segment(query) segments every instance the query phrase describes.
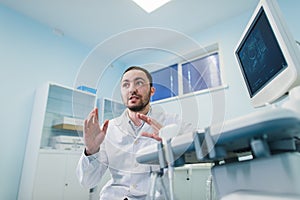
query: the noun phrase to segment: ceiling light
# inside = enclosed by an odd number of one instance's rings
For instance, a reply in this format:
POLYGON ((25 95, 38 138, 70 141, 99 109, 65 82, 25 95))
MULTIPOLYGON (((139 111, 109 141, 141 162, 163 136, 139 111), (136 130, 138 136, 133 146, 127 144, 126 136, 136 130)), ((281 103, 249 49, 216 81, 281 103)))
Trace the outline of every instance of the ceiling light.
POLYGON ((158 8, 162 6, 172 0, 133 0, 133 1, 147 12, 150 13, 158 8))

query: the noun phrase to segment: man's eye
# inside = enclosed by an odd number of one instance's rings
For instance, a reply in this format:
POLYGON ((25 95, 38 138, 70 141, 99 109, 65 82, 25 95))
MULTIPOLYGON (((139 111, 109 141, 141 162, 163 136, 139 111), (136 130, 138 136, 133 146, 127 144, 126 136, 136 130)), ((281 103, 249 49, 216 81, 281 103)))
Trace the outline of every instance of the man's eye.
POLYGON ((137 81, 136 84, 138 86, 143 86, 144 84, 144 82, 142 81, 137 81))
POLYGON ((123 82, 122 87, 127 88, 129 87, 129 83, 124 83, 123 82))

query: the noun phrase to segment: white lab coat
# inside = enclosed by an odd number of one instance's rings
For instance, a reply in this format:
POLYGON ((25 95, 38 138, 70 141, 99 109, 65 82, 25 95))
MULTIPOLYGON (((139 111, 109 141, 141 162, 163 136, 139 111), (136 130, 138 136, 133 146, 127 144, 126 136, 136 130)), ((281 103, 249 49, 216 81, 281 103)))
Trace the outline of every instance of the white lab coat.
MULTIPOLYGON (((146 146, 157 143, 157 141, 151 138, 140 136, 141 132, 153 132, 151 127, 145 123, 139 131, 134 131, 129 121, 130 121, 126 110, 120 117, 110 120, 105 139, 103 143, 101 144, 99 152, 90 156, 85 156, 83 153, 79 161, 77 169, 77 175, 81 185, 88 188, 92 188, 98 184, 107 169, 108 168, 112 177, 102 189, 100 195, 100 200, 123 200, 125 197, 129 199, 147 199, 147 195, 150 185, 150 170, 158 170, 160 166, 154 165, 139 164, 136 160, 136 152, 146 146)), ((173 123, 182 124, 180 133, 193 130, 191 124, 183 123, 177 115, 166 114, 157 109, 151 109, 148 115, 152 118, 156 120, 164 126, 173 123)))

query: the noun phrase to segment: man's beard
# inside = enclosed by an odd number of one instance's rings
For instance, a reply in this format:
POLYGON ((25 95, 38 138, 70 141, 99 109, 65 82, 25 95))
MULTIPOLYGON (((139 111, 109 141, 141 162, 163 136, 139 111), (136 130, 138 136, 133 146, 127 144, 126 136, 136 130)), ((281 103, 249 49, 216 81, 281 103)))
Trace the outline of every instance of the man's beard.
POLYGON ((143 100, 145 99, 142 99, 140 104, 138 105, 132 106, 128 106, 128 109, 134 112, 139 112, 143 110, 144 110, 145 107, 149 104, 150 100, 150 93, 149 91, 149 95, 145 101, 143 100))
POLYGON ((146 102, 142 101, 139 105, 131 106, 129 107, 128 105, 128 109, 134 112, 138 112, 144 110, 145 107, 149 104, 150 100, 150 98, 148 98, 146 102))

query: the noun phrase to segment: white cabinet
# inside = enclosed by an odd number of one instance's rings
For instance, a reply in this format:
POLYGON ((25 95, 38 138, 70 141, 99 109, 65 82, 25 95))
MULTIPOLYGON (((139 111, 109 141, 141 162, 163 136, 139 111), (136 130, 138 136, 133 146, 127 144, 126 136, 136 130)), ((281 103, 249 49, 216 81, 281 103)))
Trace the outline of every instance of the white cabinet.
POLYGON ((194 200, 214 200, 216 199, 214 190, 213 185, 211 181, 211 164, 193 164, 192 165, 188 165, 181 167, 175 168, 174 181, 175 199, 181 200, 185 199, 194 200))
POLYGON ((40 153, 38 160, 38 164, 36 172, 35 185, 33 189, 33 200, 56 200, 60 199, 71 200, 77 199, 82 200, 88 200, 89 196, 89 191, 81 187, 78 183, 75 171, 80 155, 81 154, 75 153, 69 153, 54 151, 45 151, 40 153))
POLYGON ((48 200, 88 199, 88 189, 82 189, 76 178, 75 171, 83 146, 82 137, 82 125, 84 119, 94 107, 96 102, 96 95, 91 93, 86 92, 59 85, 54 83, 47 83, 36 90, 36 95, 34 104, 24 160, 18 196, 18 200, 48 200))

